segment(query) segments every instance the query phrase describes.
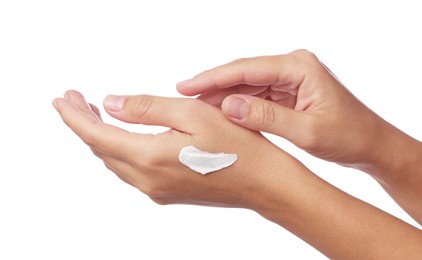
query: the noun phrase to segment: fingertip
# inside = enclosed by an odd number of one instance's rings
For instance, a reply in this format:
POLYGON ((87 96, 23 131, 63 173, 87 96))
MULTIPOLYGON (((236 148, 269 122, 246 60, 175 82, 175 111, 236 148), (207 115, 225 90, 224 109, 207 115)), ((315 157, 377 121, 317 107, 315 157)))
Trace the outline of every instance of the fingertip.
POLYGON ((58 113, 59 111, 59 109, 58 98, 57 98, 53 100, 52 103, 53 106, 58 113))
POLYGON ((200 93, 196 93, 195 89, 194 89, 189 86, 183 85, 178 85, 180 84, 179 82, 176 86, 177 91, 181 94, 187 96, 194 96, 198 94, 200 93))
POLYGON ((62 112, 66 112, 70 104, 70 107, 74 107, 73 103, 70 101, 64 98, 58 97, 59 98, 55 98, 52 102, 52 104, 56 111, 62 114, 62 112))
POLYGON ((188 80, 184 80, 176 84, 176 88, 179 93, 183 95, 192 96, 190 95, 191 91, 190 85, 189 83, 194 79, 186 79, 188 80))
POLYGON ((68 90, 64 93, 64 97, 66 100, 70 100, 72 96, 78 95, 81 96, 83 95, 78 91, 71 89, 70 89, 68 90))
POLYGON ((182 81, 176 84, 177 86, 182 87, 188 85, 189 85, 189 84, 192 80, 193 79, 189 79, 182 81))
POLYGON ((70 94, 71 90, 67 90, 64 94, 63 96, 65 98, 63 99, 70 100, 70 94))
POLYGON ((186 80, 181 82, 176 85, 176 90, 177 88, 178 92, 186 96, 193 96, 205 93, 211 90, 216 87, 213 79, 208 77, 201 76, 197 76, 193 78, 188 80, 186 80))

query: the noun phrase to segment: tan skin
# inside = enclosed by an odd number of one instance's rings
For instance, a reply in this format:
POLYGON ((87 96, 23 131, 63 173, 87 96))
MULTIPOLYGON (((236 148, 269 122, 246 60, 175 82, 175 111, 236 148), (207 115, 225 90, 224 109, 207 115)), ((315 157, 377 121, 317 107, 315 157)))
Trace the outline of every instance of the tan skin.
POLYGON ((253 210, 289 230, 331 258, 354 259, 389 259, 393 258, 414 259, 422 255, 422 231, 380 210, 345 193, 318 177, 297 160, 264 138, 260 133, 235 124, 225 117, 219 109, 200 100, 168 98, 140 95, 136 96, 110 96, 105 99, 104 107, 111 116, 126 122, 142 124, 168 126, 172 130, 156 135, 136 134, 102 122, 98 109, 94 106, 88 104, 80 93, 75 91, 67 91, 64 98, 54 99, 53 104, 66 124, 90 147, 95 155, 104 161, 105 165, 123 180, 148 195, 154 201, 160 204, 172 204, 181 203, 228 207, 239 207, 253 210), (239 159, 233 166, 204 176, 192 171, 178 162, 178 154, 181 148, 189 145, 193 145, 205 151, 234 153, 238 154, 239 159))
POLYGON ((315 55, 305 50, 300 50, 284 55, 241 59, 201 73, 191 80, 178 85, 179 92, 186 95, 194 95, 201 94, 199 98, 216 106, 222 105, 222 111, 229 120, 246 128, 273 133, 283 137, 317 157, 364 171, 376 179, 383 187, 418 223, 422 223, 422 143, 407 135, 381 118, 354 97, 318 59, 315 55), (239 100, 243 100, 246 104, 242 109, 244 116, 239 120, 239 100), (251 96, 253 87, 261 92, 251 96), (230 115, 230 110, 237 115, 230 115))

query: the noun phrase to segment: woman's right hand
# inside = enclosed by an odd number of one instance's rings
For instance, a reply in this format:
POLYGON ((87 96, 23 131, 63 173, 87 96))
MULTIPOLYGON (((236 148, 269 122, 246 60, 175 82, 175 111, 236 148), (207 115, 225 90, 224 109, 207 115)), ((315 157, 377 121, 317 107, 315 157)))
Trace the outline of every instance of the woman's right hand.
POLYGON ((419 188, 422 183, 422 174, 420 174, 420 163, 422 159, 422 144, 388 123, 373 112, 348 91, 328 68, 313 54, 305 50, 299 50, 285 55, 240 59, 201 73, 192 79, 179 83, 177 87, 180 93, 188 96, 199 95, 200 99, 221 108, 226 117, 234 123, 250 129, 272 133, 287 139, 299 147, 319 158, 365 171, 378 180, 389 193, 415 218, 422 222, 422 198, 422 192, 419 188))
POLYGON ((392 138, 396 130, 369 109, 347 90, 337 79, 318 59, 315 55, 305 50, 300 50, 284 55, 240 59, 204 72, 187 81, 178 84, 177 88, 180 93, 189 96, 201 94, 198 98, 217 106, 221 105, 222 110, 228 119, 242 126, 250 129, 272 133, 283 137, 317 157, 343 165, 364 169, 380 164, 385 168, 389 168, 402 151, 395 157, 392 156, 397 147, 389 147, 387 140, 392 138))

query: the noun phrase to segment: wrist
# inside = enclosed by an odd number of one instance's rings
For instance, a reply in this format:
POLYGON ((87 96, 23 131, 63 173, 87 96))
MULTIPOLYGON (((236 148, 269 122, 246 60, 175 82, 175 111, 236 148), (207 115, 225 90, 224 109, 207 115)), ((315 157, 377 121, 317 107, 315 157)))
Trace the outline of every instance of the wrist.
POLYGON ((380 118, 376 125, 376 134, 369 143, 365 162, 354 167, 367 173, 378 181, 384 186, 388 186, 399 181, 402 182, 402 181, 420 170, 420 163, 422 160, 422 143, 409 136, 389 123, 380 118))
POLYGON ((252 209, 265 218, 271 221, 279 224, 283 226, 283 222, 289 222, 291 217, 295 215, 294 212, 297 211, 297 205, 303 205, 305 201, 309 200, 305 197, 309 196, 303 192, 303 188, 307 186, 307 190, 314 190, 315 187, 315 179, 319 179, 308 169, 301 163, 295 160, 294 163, 286 167, 287 164, 276 166, 270 170, 272 170, 273 180, 269 182, 260 194, 258 203, 255 203, 256 207, 252 209))
POLYGON ((419 230, 408 224, 376 208, 345 193, 323 180, 304 167, 297 171, 292 181, 282 185, 289 188, 280 196, 274 193, 265 205, 258 213, 264 217, 288 230, 330 258, 346 258, 352 255, 359 259, 382 259, 388 257, 399 258, 399 256, 414 256, 421 253, 420 244, 422 238, 419 230), (385 248, 386 243, 392 247, 385 248))

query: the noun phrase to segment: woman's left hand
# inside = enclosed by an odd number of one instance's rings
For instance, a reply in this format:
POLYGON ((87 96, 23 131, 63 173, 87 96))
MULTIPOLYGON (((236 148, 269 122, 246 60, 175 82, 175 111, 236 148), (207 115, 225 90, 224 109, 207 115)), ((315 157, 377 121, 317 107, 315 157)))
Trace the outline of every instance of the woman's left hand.
POLYGON ((180 203, 250 208, 255 210, 263 205, 263 201, 270 186, 274 185, 278 192, 283 192, 283 183, 274 184, 281 179, 280 170, 288 175, 300 170, 306 170, 302 164, 272 144, 259 133, 237 126, 225 118, 220 110, 199 100, 168 98, 144 95, 134 96, 109 96, 105 99, 104 107, 111 116, 126 122, 170 127, 172 129, 157 135, 150 135, 131 133, 117 127, 103 123, 97 108, 87 103, 82 95, 76 91, 67 91, 64 98, 57 98, 53 103, 63 120, 92 150, 95 155, 104 161, 105 165, 123 180, 139 189, 159 204, 180 203), (204 176, 192 171, 177 160, 181 148, 192 145, 203 151, 215 153, 234 153, 238 155, 238 159, 232 166, 204 176), (275 172, 268 169, 274 169, 277 165, 281 167, 275 172))

